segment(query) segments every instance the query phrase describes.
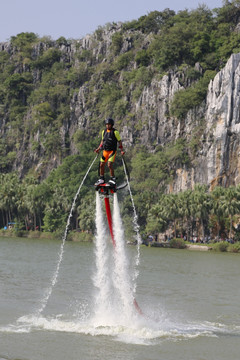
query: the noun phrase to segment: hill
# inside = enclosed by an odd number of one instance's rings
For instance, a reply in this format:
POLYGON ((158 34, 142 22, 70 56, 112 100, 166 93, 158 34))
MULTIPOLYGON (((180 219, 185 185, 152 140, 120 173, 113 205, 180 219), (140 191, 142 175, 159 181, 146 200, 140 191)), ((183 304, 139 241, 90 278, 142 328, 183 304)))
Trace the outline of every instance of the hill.
MULTIPOLYGON (((104 119, 110 116, 115 119, 127 152, 126 156, 131 172, 133 189, 142 227, 146 228, 148 215, 153 205, 158 203, 163 193, 175 193, 192 189, 199 183, 211 189, 219 185, 226 187, 239 185, 239 101, 238 97, 240 49, 239 21, 240 11, 239 1, 225 2, 223 7, 211 11, 205 5, 191 11, 185 10, 176 13, 169 9, 151 12, 135 21, 117 24, 113 23, 97 29, 94 33, 78 40, 39 38, 35 33, 22 33, 12 37, 10 43, 0 43, 0 135, 1 200, 2 226, 10 220, 17 219, 21 223, 33 223, 51 230, 61 227, 64 223, 69 206, 77 186, 93 156, 92 152, 99 142, 104 119)), ((85 189, 74 218, 82 230, 93 229, 93 219, 86 215, 94 211, 89 202, 89 193, 85 189)), ((89 177, 89 184, 94 181, 94 174, 89 177)), ((125 204, 126 219, 128 214, 128 204, 125 204)))

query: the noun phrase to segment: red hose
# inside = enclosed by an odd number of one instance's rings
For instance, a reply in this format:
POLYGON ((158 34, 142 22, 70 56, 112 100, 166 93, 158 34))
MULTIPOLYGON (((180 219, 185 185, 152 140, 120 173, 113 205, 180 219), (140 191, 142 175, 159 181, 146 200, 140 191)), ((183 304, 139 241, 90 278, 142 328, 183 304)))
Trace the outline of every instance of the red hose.
POLYGON ((105 197, 104 200, 105 200, 105 204, 107 217, 109 228, 112 239, 112 241, 115 248, 116 245, 113 233, 112 224, 112 219, 110 206, 109 202, 109 198, 107 197, 105 197))

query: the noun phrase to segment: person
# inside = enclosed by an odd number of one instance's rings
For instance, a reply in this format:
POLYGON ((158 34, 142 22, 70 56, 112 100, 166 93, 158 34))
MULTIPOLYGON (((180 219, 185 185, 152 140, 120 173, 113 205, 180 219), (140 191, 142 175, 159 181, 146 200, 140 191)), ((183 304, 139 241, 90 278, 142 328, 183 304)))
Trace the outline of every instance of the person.
POLYGON ((102 131, 102 139, 100 144, 98 148, 94 150, 97 154, 102 150, 104 151, 100 160, 100 176, 95 185, 100 185, 105 183, 104 175, 106 162, 108 162, 108 167, 110 171, 110 175, 111 177, 108 183, 112 186, 116 186, 116 179, 114 175, 114 171, 113 164, 116 156, 117 148, 118 143, 121 151, 121 155, 124 155, 123 147, 120 135, 118 131, 114 127, 114 120, 111 118, 107 118, 109 119, 105 120, 106 129, 102 131))

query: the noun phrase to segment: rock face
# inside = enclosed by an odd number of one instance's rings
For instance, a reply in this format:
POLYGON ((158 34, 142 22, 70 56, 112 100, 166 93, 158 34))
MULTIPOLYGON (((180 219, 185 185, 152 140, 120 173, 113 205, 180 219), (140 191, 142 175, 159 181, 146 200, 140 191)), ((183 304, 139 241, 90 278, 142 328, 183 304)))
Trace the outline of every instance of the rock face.
POLYGON ((209 84, 207 98, 206 97, 205 120, 206 128, 202 138, 202 144, 197 154, 196 161, 196 165, 188 174, 188 179, 192 178, 193 184, 197 182, 207 184, 212 188, 217 185, 229 186, 230 185, 236 185, 240 183, 240 118, 239 109, 240 99, 239 95, 240 85, 240 54, 233 54, 228 61, 226 65, 209 84))
MULTIPOLYGON (((169 191, 177 192, 189 188, 193 188, 196 183, 206 184, 212 188, 217 185, 227 186, 232 185, 236 185, 240 183, 240 53, 231 56, 226 65, 209 84, 206 101, 202 106, 197 109, 189 111, 183 122, 176 122, 176 120, 168 116, 168 107, 173 97, 174 93, 181 88, 176 73, 165 77, 160 81, 154 80, 149 88, 145 88, 136 106, 136 114, 141 109, 144 118, 149 120, 143 126, 141 132, 141 136, 143 144, 165 144, 180 137, 184 137, 188 138, 194 131, 195 127, 201 122, 197 119, 204 119, 205 129, 201 137, 194 161, 191 168, 188 167, 176 169, 176 174, 175 179, 169 191)), ((134 136, 125 129, 123 134, 128 137, 128 142, 134 136)))
POLYGON ((141 137, 143 145, 150 145, 155 146, 161 144, 163 145, 177 137, 178 130, 174 119, 169 117, 169 103, 172 101, 174 93, 182 88, 179 82, 176 74, 169 74, 164 76, 160 81, 153 80, 150 87, 146 87, 143 91, 138 102, 135 104, 135 113, 140 115, 144 119, 148 119, 143 122, 143 126, 141 132, 141 137))
POLYGON ((196 125, 199 115, 204 117, 205 129, 201 137, 201 141, 192 168, 188 169, 177 169, 175 179, 172 190, 177 192, 189 188, 193 188, 196 183, 206 184, 213 188, 217 185, 227 186, 232 185, 236 185, 240 183, 240 53, 231 56, 226 65, 215 77, 209 84, 206 102, 201 109, 197 109, 198 114, 194 114, 192 111, 188 113, 184 126, 184 133, 188 134, 194 131, 194 125, 196 125))
MULTIPOLYGON (((206 100, 199 108, 189 111, 185 119, 181 122, 168 116, 168 108, 175 92, 181 89, 177 75, 173 74, 168 76, 164 76, 161 81, 154 80, 149 88, 145 88, 136 106, 136 114, 141 109, 144 118, 148 120, 141 130, 141 136, 143 144, 165 144, 169 141, 173 141, 180 137, 188 138, 194 132, 196 127, 200 125, 200 119, 203 119, 205 129, 202 134, 194 160, 192 163, 192 167, 188 167, 176 169, 176 174, 175 179, 168 191, 178 192, 189 188, 193 188, 196 183, 206 184, 212 188, 217 185, 227 186, 232 185, 236 185, 240 183, 240 53, 231 56, 226 65, 209 84, 206 100)), ((134 135, 124 130, 123 134, 127 136, 129 142, 134 135)))
POLYGON ((240 181, 240 108, 240 54, 233 54, 227 63, 224 69, 220 71, 209 85, 207 98, 206 119, 207 128, 206 129, 206 136, 207 140, 206 145, 203 150, 207 161, 206 172, 206 183, 214 185, 217 183, 225 186, 238 184, 240 181))

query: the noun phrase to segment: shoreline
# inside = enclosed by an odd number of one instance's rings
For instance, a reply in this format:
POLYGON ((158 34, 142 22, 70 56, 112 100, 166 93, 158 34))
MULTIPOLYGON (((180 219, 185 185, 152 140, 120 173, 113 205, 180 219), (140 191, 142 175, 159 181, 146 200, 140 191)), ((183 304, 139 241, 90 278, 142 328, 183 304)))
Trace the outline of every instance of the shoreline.
POLYGON ((207 245, 208 244, 191 244, 182 242, 180 239, 174 239, 173 243, 169 242, 154 242, 147 245, 147 247, 169 248, 170 249, 180 249, 192 251, 199 251, 204 252, 208 251, 215 252, 238 253, 240 253, 240 242, 238 242, 234 244, 229 244, 225 242, 212 243, 207 245))
MULTIPOLYGON (((192 251, 207 251, 212 250, 212 247, 206 246, 208 245, 191 244, 186 244, 184 248, 181 249, 184 249, 192 251)), ((172 247, 169 242, 153 242, 148 245, 149 247, 153 247, 170 248, 175 248, 177 247, 172 247)))
POLYGON ((191 244, 187 244, 186 247, 187 250, 196 251, 196 250, 201 251, 207 251, 212 250, 212 247, 208 247, 207 245, 203 245, 191 244))
MULTIPOLYGON (((199 251, 204 252, 208 251, 217 252, 240 253, 240 242, 233 244, 229 244, 225 242, 213 243, 207 245, 205 244, 193 244, 185 243, 179 239, 173 239, 173 242, 154 242, 147 244, 143 243, 141 246, 162 248, 177 249, 183 249, 191 251, 199 251)), ((19 234, 12 231, 4 231, 4 232, 0 230, 0 238, 23 238, 31 240, 38 239, 47 240, 60 240, 62 236, 59 236, 55 233, 48 233, 32 231, 26 232, 21 233, 21 237, 19 234)), ((69 233, 67 241, 71 242, 79 242, 86 243, 86 242, 93 243, 92 234, 80 233, 81 236, 76 237, 76 233, 69 233)), ((137 245, 131 242, 127 242, 128 245, 137 245)))

